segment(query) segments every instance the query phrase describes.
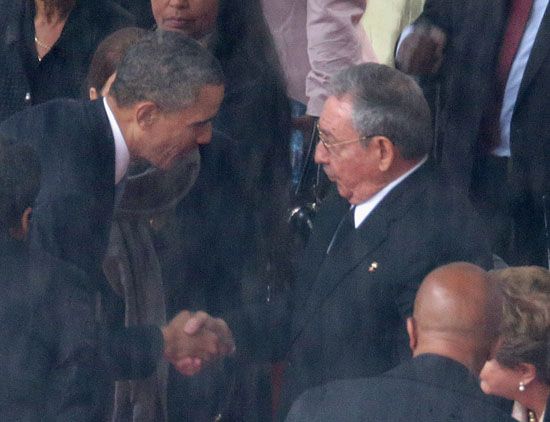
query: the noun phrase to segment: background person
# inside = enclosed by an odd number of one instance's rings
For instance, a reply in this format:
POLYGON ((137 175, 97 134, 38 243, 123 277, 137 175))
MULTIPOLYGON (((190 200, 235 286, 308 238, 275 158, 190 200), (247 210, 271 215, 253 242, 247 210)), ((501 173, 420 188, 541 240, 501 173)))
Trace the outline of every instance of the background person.
MULTIPOLYGON (((205 45, 221 63, 226 82, 225 97, 214 123, 214 140, 210 145, 201 147, 201 171, 193 188, 177 207, 177 219, 169 221, 157 237, 157 245, 169 299, 168 309, 199 308, 218 316, 245 303, 268 301, 290 285, 292 277, 290 258, 290 238, 286 220, 289 201, 291 171, 289 146, 290 118, 288 101, 278 58, 262 14, 259 0, 232 1, 228 0, 151 0, 151 8, 158 28, 185 33, 205 45)), ((176 374, 171 389, 175 398, 173 407, 175 419, 197 419, 214 417, 221 411, 219 407, 230 407, 238 413, 233 418, 247 420, 262 419, 270 416, 269 366, 247 367, 244 373, 238 368, 237 385, 232 381, 234 372, 230 370, 221 377, 219 372, 203 372, 198 378, 182 379, 176 374), (175 383, 183 384, 179 393, 175 383), (234 396, 228 390, 236 391, 234 396)))
POLYGON ((20 375, 17 364, 19 355, 25 343, 30 312, 31 308, 29 299, 32 295, 32 286, 28 279, 30 265, 28 235, 33 204, 40 186, 40 161, 31 148, 19 145, 11 145, 0 135, 0 269, 0 281, 3 292, 0 309, 0 376, 3 381, 0 390, 0 417, 4 420, 18 420, 19 417, 27 415, 19 405, 18 394, 30 394, 26 391, 21 392, 20 375))
POLYGON ((403 38, 396 57, 397 67, 408 73, 420 76, 427 96, 432 97, 432 106, 435 111, 435 157, 451 183, 468 193, 489 232, 493 251, 511 265, 548 265, 547 245, 544 232, 543 197, 550 195, 550 111, 546 108, 550 59, 546 35, 550 26, 550 11, 547 0, 482 1, 472 0, 457 2, 446 0, 427 0, 422 13, 407 36, 403 38))
POLYGON ((132 16, 121 7, 109 0, 86 1, 82 0, 1 0, 0 8, 3 12, 0 18, 0 37, 3 41, 0 47, 0 72, 3 76, 0 81, 0 122, 13 114, 26 108, 56 98, 64 97, 79 98, 83 88, 83 84, 92 55, 103 38, 117 29, 134 24, 132 16))
POLYGON ((548 402, 550 393, 550 271, 541 267, 511 267, 494 273, 500 284, 503 292, 503 319, 500 328, 500 337, 494 358, 486 362, 480 374, 481 388, 485 393, 504 397, 516 402, 513 411, 513 416, 520 421, 550 421, 548 402))
POLYGON ((513 421, 509 414, 496 407, 494 402, 481 391, 477 378, 483 364, 493 349, 501 316, 500 292, 488 273, 475 265, 464 263, 453 263, 438 268, 427 275, 420 286, 414 304, 413 315, 407 319, 407 330, 413 359, 402 364, 378 377, 337 381, 307 391, 295 402, 286 422, 311 421, 374 421, 461 421, 465 422, 481 420, 498 422, 513 421))

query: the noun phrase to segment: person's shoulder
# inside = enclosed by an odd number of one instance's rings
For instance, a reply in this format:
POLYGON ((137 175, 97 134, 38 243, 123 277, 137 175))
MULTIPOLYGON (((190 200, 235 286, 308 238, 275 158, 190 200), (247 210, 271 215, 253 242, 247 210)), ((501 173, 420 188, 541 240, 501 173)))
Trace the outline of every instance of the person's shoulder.
POLYGON ((32 143, 35 139, 40 145, 43 138, 47 138, 58 137, 59 132, 64 132, 68 137, 76 131, 73 129, 79 127, 85 119, 86 111, 91 105, 89 101, 70 99, 55 99, 50 101, 28 108, 16 113, 1 123, 0 124, 0 133, 9 139, 16 143, 32 143))

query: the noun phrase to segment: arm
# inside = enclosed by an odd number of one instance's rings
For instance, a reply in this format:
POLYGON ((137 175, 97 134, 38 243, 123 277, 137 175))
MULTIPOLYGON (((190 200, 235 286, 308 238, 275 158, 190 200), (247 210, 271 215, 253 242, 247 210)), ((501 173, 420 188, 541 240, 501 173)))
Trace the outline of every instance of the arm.
POLYGON ((375 55, 360 22, 366 8, 366 0, 307 0, 307 26, 308 52, 311 70, 306 79, 306 93, 309 99, 307 114, 318 117, 326 99, 330 78, 339 71, 351 65, 367 61, 376 61, 375 55))

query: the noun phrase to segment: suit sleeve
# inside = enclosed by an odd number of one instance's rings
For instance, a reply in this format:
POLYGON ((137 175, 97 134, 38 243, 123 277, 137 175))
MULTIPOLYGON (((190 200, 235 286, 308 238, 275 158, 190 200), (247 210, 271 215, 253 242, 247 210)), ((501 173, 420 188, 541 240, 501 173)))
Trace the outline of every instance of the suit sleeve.
POLYGON ((44 412, 53 420, 65 421, 82 420, 96 421, 109 397, 110 387, 115 380, 147 377, 154 371, 163 351, 163 340, 159 327, 142 327, 114 329, 96 322, 96 311, 97 291, 91 288, 86 276, 79 268, 52 258, 37 255, 35 269, 31 279, 41 296, 36 298, 26 346, 21 357, 22 383, 26 388, 21 390, 28 392, 26 396, 20 395, 19 399, 24 402, 39 415, 44 412))

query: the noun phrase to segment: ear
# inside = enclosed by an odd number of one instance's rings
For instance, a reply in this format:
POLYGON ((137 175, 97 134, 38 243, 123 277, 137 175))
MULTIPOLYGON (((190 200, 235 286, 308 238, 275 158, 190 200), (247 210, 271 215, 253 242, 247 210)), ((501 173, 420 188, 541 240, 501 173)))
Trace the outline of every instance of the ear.
POLYGON ((391 166, 395 158, 396 153, 394 144, 385 136, 376 136, 370 141, 375 143, 375 145, 378 155, 378 164, 379 170, 384 172, 388 170, 391 166))
POLYGON ((537 373, 536 369, 534 365, 529 363, 520 363, 517 368, 520 372, 521 374, 521 380, 526 387, 529 383, 536 379, 537 375, 537 373))
POLYGON ((417 346, 418 341, 417 340, 417 334, 416 325, 415 321, 413 317, 408 317, 406 323, 406 327, 409 338, 409 344, 410 348, 414 355, 414 352, 417 346))
POLYGON ((97 88, 91 87, 89 90, 89 96, 90 100, 95 100, 99 98, 99 95, 96 89, 97 88))
POLYGON ((15 239, 20 241, 24 241, 27 237, 28 233, 30 229, 30 219, 32 211, 32 207, 27 207, 24 211, 20 219, 19 226, 15 227, 9 229, 9 233, 11 237, 15 239))
POLYGON ((22 215, 21 220, 21 227, 24 233, 25 238, 26 238, 29 232, 30 228, 30 223, 31 219, 32 209, 33 208, 30 207, 26 208, 22 215))
POLYGON ((134 107, 135 118, 138 126, 144 131, 148 131, 154 123, 158 118, 160 114, 160 110, 158 106, 154 103, 150 101, 144 101, 136 104, 134 107))

